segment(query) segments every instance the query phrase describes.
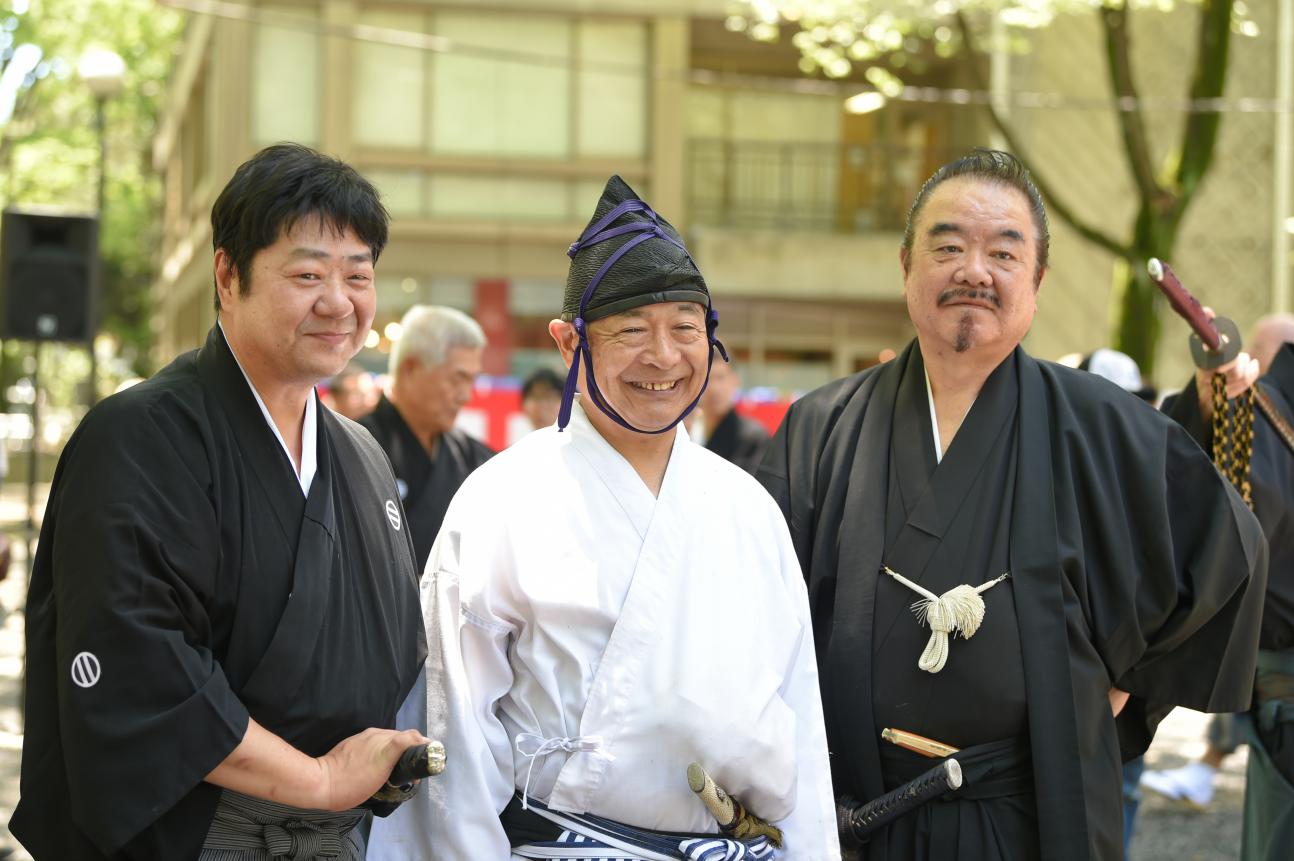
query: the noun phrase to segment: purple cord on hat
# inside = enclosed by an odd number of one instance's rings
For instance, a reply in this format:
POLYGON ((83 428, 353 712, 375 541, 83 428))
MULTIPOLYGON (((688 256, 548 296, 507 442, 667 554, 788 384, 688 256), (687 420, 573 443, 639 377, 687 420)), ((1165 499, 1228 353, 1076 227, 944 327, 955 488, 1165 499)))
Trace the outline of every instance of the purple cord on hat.
POLYGON ((584 314, 597 286, 612 266, 634 247, 654 237, 666 240, 680 249, 691 259, 686 247, 665 232, 659 225, 655 212, 642 200, 632 199, 620 203, 594 224, 589 226, 568 249, 568 256, 573 259, 579 250, 606 240, 631 233, 640 234, 627 242, 599 267, 582 294, 574 325, 579 339, 565 384, 558 419, 559 433, 569 424, 577 385, 582 352, 584 357, 589 396, 602 412, 622 427, 638 433, 655 435, 670 431, 694 409, 707 388, 716 347, 725 362, 730 361, 723 344, 715 337, 719 317, 711 305, 707 305, 706 314, 707 339, 710 346, 706 378, 698 395, 673 422, 658 430, 645 430, 635 427, 618 414, 597 389, 584 314), (614 228, 608 228, 619 216, 636 211, 644 212, 650 221, 637 221, 614 228))

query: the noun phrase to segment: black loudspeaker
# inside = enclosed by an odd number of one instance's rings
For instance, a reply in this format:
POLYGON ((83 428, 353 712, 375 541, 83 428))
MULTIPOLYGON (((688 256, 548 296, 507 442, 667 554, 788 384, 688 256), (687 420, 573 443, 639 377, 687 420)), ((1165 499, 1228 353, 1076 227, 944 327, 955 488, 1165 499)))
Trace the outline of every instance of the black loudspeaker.
POLYGON ((95 217, 62 215, 7 208, 0 221, 0 338, 22 340, 87 342, 93 337, 98 289, 98 221, 95 217))

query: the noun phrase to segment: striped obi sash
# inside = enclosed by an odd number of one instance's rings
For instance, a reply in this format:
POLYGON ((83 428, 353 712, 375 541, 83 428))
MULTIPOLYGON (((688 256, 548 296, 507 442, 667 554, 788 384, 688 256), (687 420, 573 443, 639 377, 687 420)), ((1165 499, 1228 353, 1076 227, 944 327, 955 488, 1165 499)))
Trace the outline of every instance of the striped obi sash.
POLYGON ((358 809, 333 813, 299 809, 224 789, 221 795, 198 861, 306 861, 310 859, 327 859, 331 861, 360 861, 365 853, 362 835, 354 828, 366 817, 366 812, 358 809))
MULTIPOLYGON (((776 852, 765 837, 748 840, 737 840, 717 834, 696 834, 656 831, 634 827, 590 814, 579 814, 554 811, 535 799, 529 798, 527 812, 547 820, 560 831, 554 840, 532 840, 512 847, 513 858, 573 861, 577 859, 602 859, 606 861, 773 861, 776 852)), ((512 813, 518 813, 519 795, 513 802, 512 813)))

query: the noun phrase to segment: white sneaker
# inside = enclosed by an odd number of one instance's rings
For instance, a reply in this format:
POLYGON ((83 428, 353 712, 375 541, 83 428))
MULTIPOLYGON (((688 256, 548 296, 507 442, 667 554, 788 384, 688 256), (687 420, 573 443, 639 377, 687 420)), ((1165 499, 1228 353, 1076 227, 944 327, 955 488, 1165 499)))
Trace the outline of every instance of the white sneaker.
POLYGON ((1178 768, 1161 771, 1146 771, 1141 778, 1141 786, 1166 798, 1180 802, 1196 810, 1203 811, 1210 805, 1214 794, 1214 780, 1217 773, 1216 769, 1203 763, 1195 762, 1178 768))

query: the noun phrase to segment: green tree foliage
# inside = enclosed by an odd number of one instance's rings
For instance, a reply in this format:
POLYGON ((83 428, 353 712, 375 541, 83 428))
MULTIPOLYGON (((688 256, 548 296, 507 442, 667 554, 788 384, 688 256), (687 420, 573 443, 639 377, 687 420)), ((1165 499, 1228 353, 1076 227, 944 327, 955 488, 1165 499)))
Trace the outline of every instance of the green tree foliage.
MULTIPOLYGON (((1098 15, 1102 31, 1112 107, 1118 117, 1124 164, 1137 195, 1136 215, 1121 234, 1087 219, 1066 204, 1063 191, 1051 184, 1004 117, 989 103, 985 108, 1011 150, 1028 163, 1052 213, 1072 226, 1086 240, 1110 252, 1119 260, 1118 311, 1112 334, 1113 345, 1134 358, 1148 378, 1153 375, 1160 325, 1161 296, 1146 274, 1145 263, 1152 256, 1171 260, 1184 215, 1212 165, 1222 114, 1212 105, 1223 96, 1233 31, 1253 35, 1255 25, 1242 17, 1243 4, 1232 0, 908 0, 743 0, 747 15, 730 18, 728 24, 766 42, 777 38, 783 22, 799 28, 792 39, 802 54, 802 70, 834 77, 848 76, 853 66, 913 50, 913 39, 933 41, 937 55, 947 56, 964 47, 985 48, 985 34, 972 25, 994 16, 1012 28, 1046 27, 1063 14, 1098 15), (1139 9, 1167 11, 1179 5, 1195 9, 1196 35, 1188 95, 1191 106, 1166 157, 1159 164, 1153 160, 1133 66, 1131 13, 1139 9)), ((878 65, 869 68, 867 77, 880 91, 902 87, 878 65)), ((979 64, 968 63, 980 90, 987 86, 979 64)))
MULTIPOLYGON (((100 241, 102 258, 101 331, 115 340, 117 360, 108 362, 101 387, 129 374, 147 374, 150 342, 149 290, 160 223, 161 182, 151 169, 150 146, 184 27, 184 16, 151 0, 0 0, 0 66, 8 68, 18 47, 28 43, 40 49, 41 59, 18 90, 12 118, 0 128, 0 206, 51 206, 68 212, 93 213, 97 204, 99 141, 94 125, 95 99, 77 73, 78 61, 89 48, 107 48, 119 54, 126 64, 122 91, 104 105, 107 142, 105 201, 100 241)), ((52 383, 51 399, 73 396, 68 380, 84 362, 47 350, 53 363, 50 374, 42 367, 42 378, 52 383)), ((5 344, 7 357, 19 347, 26 353, 27 346, 5 344)))

